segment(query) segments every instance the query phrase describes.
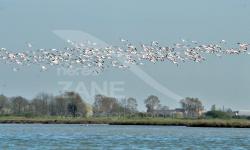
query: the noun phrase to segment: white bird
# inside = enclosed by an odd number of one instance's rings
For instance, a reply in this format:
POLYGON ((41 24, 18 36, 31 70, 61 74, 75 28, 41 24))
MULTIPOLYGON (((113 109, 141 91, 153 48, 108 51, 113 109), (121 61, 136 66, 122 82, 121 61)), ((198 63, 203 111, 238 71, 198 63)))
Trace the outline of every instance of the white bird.
POLYGON ((16 71, 17 73, 18 69, 14 67, 12 68, 15 73, 16 71))
POLYGON ((191 41, 192 43, 197 44, 199 43, 196 41, 191 41))
POLYGON ((47 69, 47 67, 45 66, 41 66, 41 71, 46 71, 47 69))
POLYGON ((126 42, 128 41, 122 38, 119 40, 122 42, 126 42))
POLYGON ((182 39, 182 42, 188 42, 184 39, 182 39))
MULTIPOLYGON (((32 64, 41 66, 41 70, 44 71, 48 70, 47 65, 50 65, 52 68, 57 67, 65 67, 73 69, 78 67, 87 68, 94 71, 99 73, 106 68, 113 67, 123 69, 129 68, 130 65, 142 65, 148 62, 156 63, 159 62, 168 61, 174 64, 179 65, 189 60, 198 63, 205 61, 206 59, 202 54, 209 54, 221 57, 228 54, 233 55, 246 54, 250 54, 249 49, 249 44, 241 42, 237 43, 238 48, 231 48, 224 45, 219 45, 215 43, 205 44, 199 43, 195 41, 191 41, 191 43, 185 40, 182 40, 182 43, 175 43, 174 46, 160 45, 158 41, 153 41, 149 44, 139 44, 140 46, 136 46, 136 44, 128 43, 127 40, 121 39, 122 42, 125 42, 123 46, 111 46, 100 48, 93 48, 93 45, 97 44, 89 41, 77 43, 70 40, 66 41, 78 47, 70 48, 72 47, 67 47, 60 49, 55 48, 51 49, 42 48, 37 51, 21 52, 13 52, 4 48, 0 48, 0 63, 9 64, 14 65, 13 71, 17 71, 20 66, 28 66, 32 64)), ((225 42, 223 39, 220 43, 225 42)))
POLYGON ((28 48, 32 48, 32 44, 28 42, 26 42, 28 48))

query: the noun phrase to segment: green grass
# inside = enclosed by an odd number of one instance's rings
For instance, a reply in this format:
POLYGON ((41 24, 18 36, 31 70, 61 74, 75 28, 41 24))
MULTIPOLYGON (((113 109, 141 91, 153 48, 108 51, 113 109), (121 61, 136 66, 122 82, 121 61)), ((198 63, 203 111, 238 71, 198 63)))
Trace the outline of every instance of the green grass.
POLYGON ((122 125, 160 125, 179 126, 198 127, 225 127, 250 128, 250 121, 242 119, 168 119, 154 118, 151 118, 147 119, 140 119, 124 120, 120 120, 112 122, 111 124, 122 125))
POLYGON ((225 127, 250 128, 250 121, 245 119, 182 119, 162 118, 138 118, 106 117, 101 117, 83 118, 77 117, 79 118, 65 117, 54 117, 50 116, 38 117, 33 117, 13 116, 0 116, 0 123, 31 123, 52 124, 100 124, 121 125, 157 125, 178 126, 199 127, 225 127))

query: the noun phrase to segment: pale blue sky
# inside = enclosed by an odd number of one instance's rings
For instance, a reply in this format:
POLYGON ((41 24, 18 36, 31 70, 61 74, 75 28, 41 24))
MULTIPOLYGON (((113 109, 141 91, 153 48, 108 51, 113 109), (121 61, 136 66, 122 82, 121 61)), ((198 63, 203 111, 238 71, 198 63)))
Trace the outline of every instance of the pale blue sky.
MULTIPOLYGON (((54 30, 79 30, 87 32, 111 44, 118 44, 119 38, 123 37, 135 42, 147 42, 156 40, 165 45, 178 41, 182 38, 204 42, 211 41, 219 41, 223 39, 231 43, 242 41, 250 42, 250 1, 244 0, 209 0, 211 1, 195 0, 184 1, 178 0, 171 1, 163 0, 154 1, 136 0, 128 0, 124 1, 112 0, 101 1, 95 0, 76 0, 72 1, 68 0, 24 0, 20 1, 16 0, 0 0, 0 47, 5 47, 11 49, 21 49, 25 47, 25 42, 29 41, 37 48, 54 48, 63 47, 67 44, 51 32, 54 30)), ((141 67, 146 72, 166 87, 183 97, 188 96, 201 98, 208 108, 213 104, 220 106, 224 105, 236 109, 250 109, 250 56, 241 56, 237 57, 229 56, 221 59, 216 57, 209 57, 205 63, 201 64, 188 63, 178 67, 167 62, 154 65, 151 64, 141 67)), ((154 90, 129 71, 124 71, 113 69, 107 70, 98 76, 58 76, 55 70, 51 70, 41 74, 37 68, 27 68, 17 73, 13 73, 11 66, 1 64, 0 78, 0 85, 6 84, 4 90, 1 86, 1 91, 8 96, 21 95, 30 98, 42 91, 48 92, 56 94, 62 88, 58 83, 61 81, 74 81, 72 88, 74 90, 79 82, 83 82, 87 85, 94 81, 101 86, 104 82, 125 81, 123 87, 125 90, 120 94, 136 97, 141 105, 146 97, 150 94, 154 94, 160 97, 163 104, 172 107, 177 107, 180 105, 175 101, 154 90)), ((89 98, 88 102, 93 102, 89 98)))

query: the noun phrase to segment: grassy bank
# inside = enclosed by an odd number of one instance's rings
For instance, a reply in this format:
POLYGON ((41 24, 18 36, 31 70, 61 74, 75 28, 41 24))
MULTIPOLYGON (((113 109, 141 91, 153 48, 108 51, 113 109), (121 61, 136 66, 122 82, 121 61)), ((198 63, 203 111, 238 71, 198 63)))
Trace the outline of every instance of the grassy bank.
POLYGON ((113 118, 82 118, 64 117, 31 117, 13 116, 0 116, 0 123, 5 124, 9 123, 24 124, 61 124, 109 124, 111 121, 112 123, 113 118))
POLYGON ((34 123, 43 124, 100 124, 121 125, 153 125, 178 126, 199 127, 219 127, 240 128, 250 128, 250 122, 249 120, 241 119, 229 119, 225 120, 221 119, 182 119, 160 118, 123 118, 113 117, 107 118, 109 117, 91 118, 82 118, 60 117, 34 117, 30 118, 18 116, 0 116, 0 123, 5 123, 30 124, 34 123))
POLYGON ((109 124, 116 125, 159 125, 174 126, 178 126, 197 127, 219 127, 238 128, 250 128, 250 122, 249 120, 237 119, 221 120, 223 119, 161 119, 155 118, 157 119, 145 119, 127 120, 121 120, 112 122, 109 124))

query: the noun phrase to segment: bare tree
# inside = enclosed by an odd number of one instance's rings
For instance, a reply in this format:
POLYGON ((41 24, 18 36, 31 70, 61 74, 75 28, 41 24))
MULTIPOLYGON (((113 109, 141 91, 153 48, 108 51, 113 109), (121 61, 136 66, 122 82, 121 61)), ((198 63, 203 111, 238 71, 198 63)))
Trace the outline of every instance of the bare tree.
POLYGON ((137 106, 138 106, 137 102, 135 98, 129 97, 130 98, 125 98, 121 100, 121 104, 123 111, 124 115, 127 114, 132 114, 136 112, 137 112, 137 106))
POLYGON ((28 108, 28 104, 29 104, 27 99, 24 98, 20 96, 16 97, 11 98, 12 107, 13 113, 19 115, 24 113, 27 112, 28 108))
POLYGON ((159 107, 160 101, 158 97, 153 95, 152 95, 148 97, 144 102, 146 106, 147 110, 147 112, 151 113, 159 107))
POLYGON ((5 114, 6 113, 6 109, 10 108, 9 107, 9 102, 7 97, 3 95, 0 95, 0 114, 5 114))
POLYGON ((216 105, 214 103, 211 107, 211 111, 216 111, 216 105))
POLYGON ((52 96, 49 95, 44 93, 41 93, 37 95, 31 102, 32 112, 36 115, 48 115, 49 113, 49 103, 52 99, 52 96))
POLYGON ((54 96, 52 100, 51 98, 51 100, 48 105, 50 105, 48 107, 49 111, 49 115, 55 116, 56 114, 57 116, 57 108, 55 99, 54 96))
POLYGON ((199 117, 204 108, 201 101, 197 98, 192 98, 188 97, 180 101, 181 104, 183 109, 185 110, 187 117, 199 117))
POLYGON ((130 112, 135 113, 133 112, 137 112, 137 105, 138 107, 137 100, 135 98, 129 97, 127 100, 127 106, 130 112))
POLYGON ((66 99, 61 95, 56 97, 55 97, 54 101, 55 101, 54 105, 55 104, 56 115, 62 116, 66 116, 67 114, 67 103, 68 103, 66 99))
POLYGON ((120 113, 122 109, 121 106, 116 98, 104 96, 105 95, 96 95, 95 97, 95 101, 93 105, 94 113, 96 115, 111 115, 115 114, 120 113))

